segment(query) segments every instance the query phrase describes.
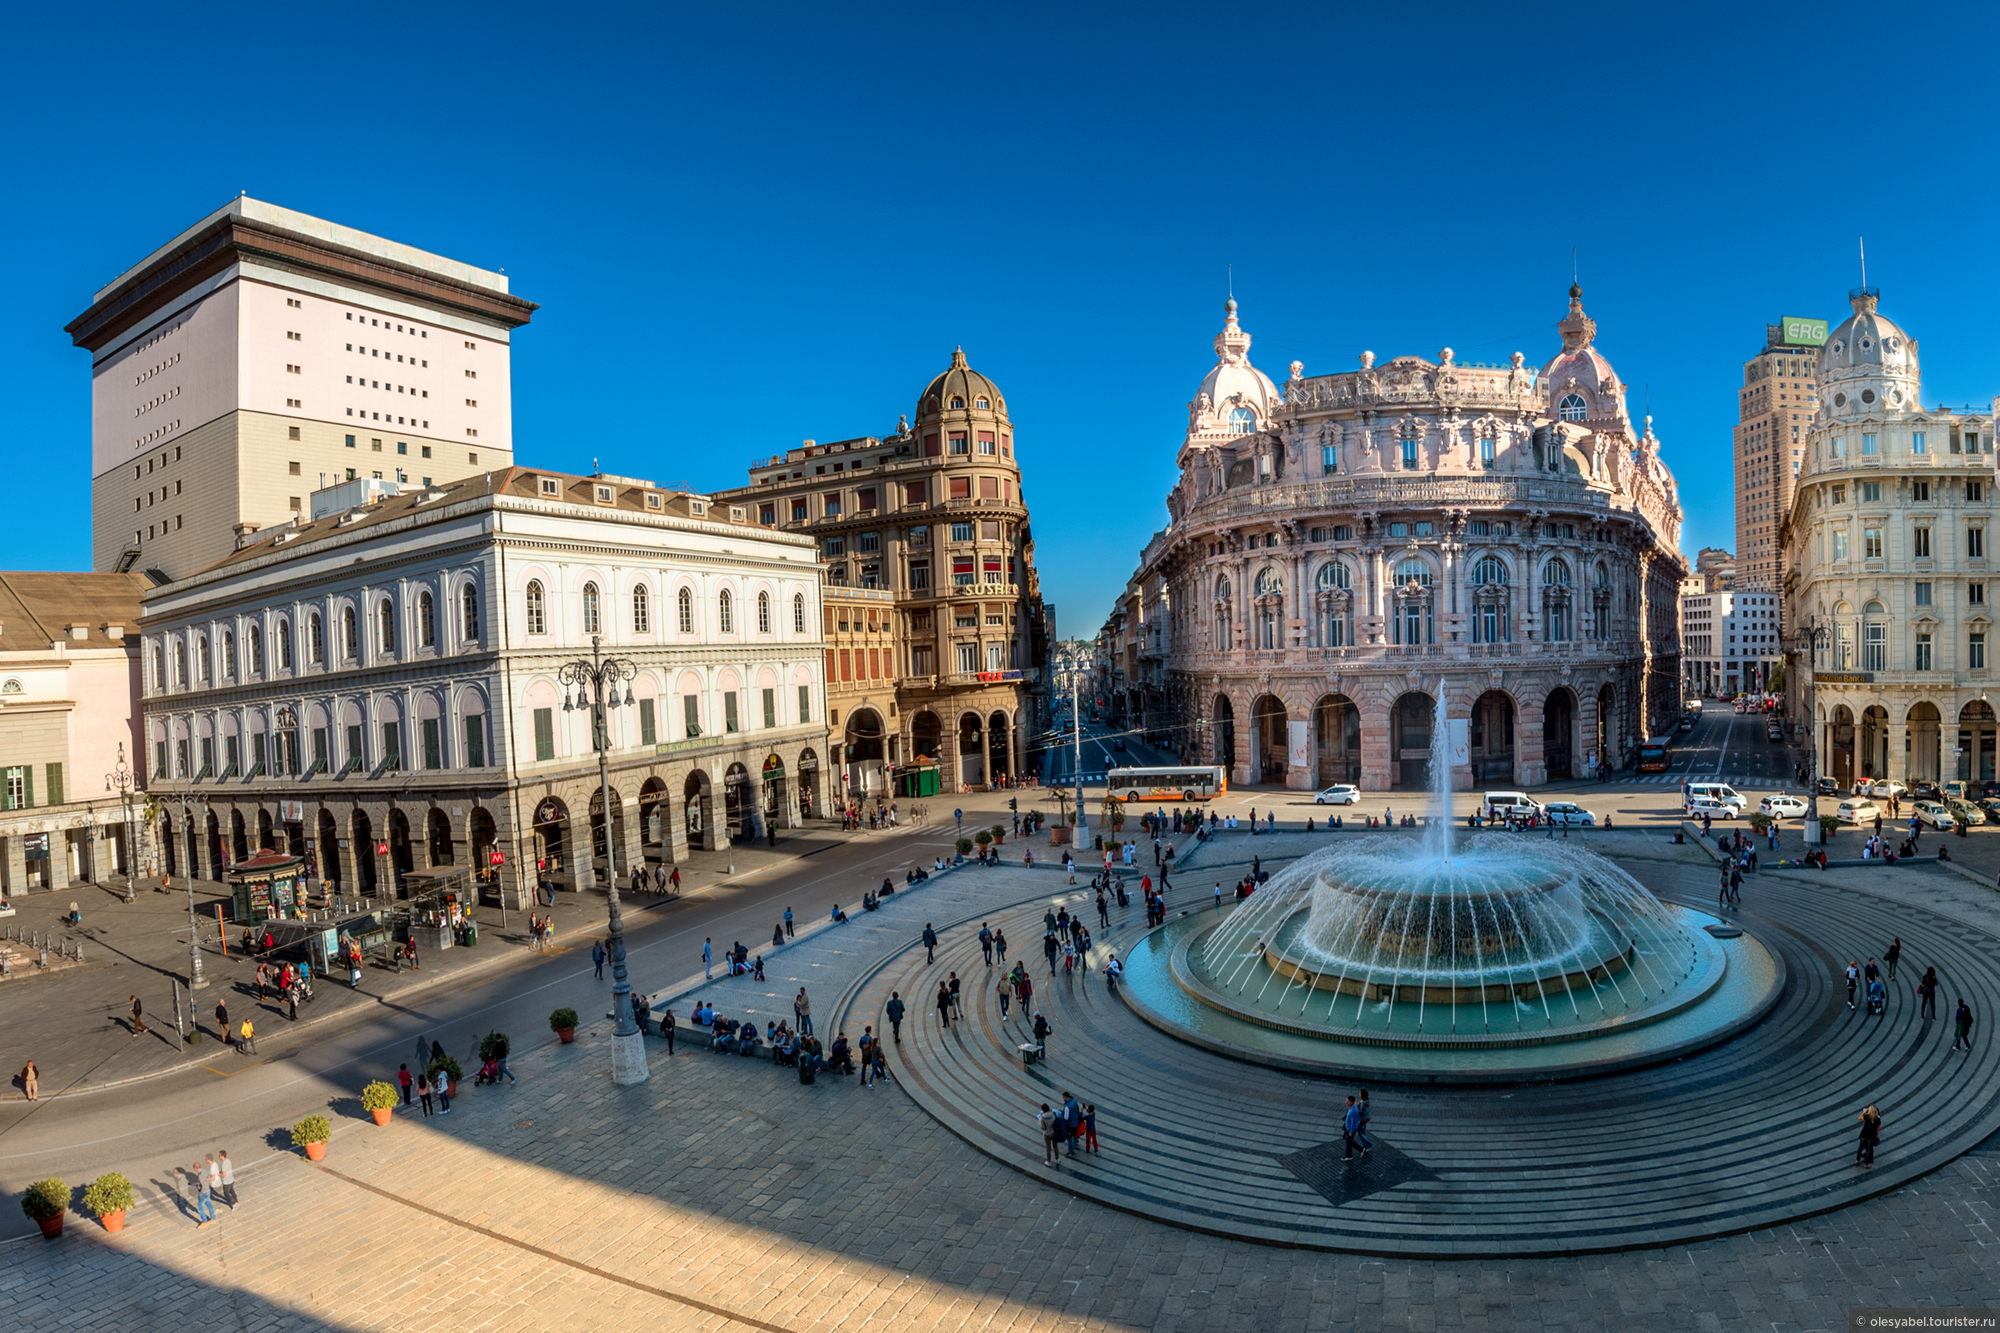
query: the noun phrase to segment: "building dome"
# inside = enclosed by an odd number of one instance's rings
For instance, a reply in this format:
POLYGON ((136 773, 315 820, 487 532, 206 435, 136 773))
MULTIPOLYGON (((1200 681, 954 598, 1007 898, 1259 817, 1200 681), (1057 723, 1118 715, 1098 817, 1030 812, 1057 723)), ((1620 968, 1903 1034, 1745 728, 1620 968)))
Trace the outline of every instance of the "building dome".
POLYGON ((1821 402, 1831 416, 1917 409, 1920 391, 1920 370, 1917 345, 1897 324, 1878 313, 1878 291, 1873 288, 1859 288, 1849 293, 1853 314, 1833 330, 1819 353, 1819 373, 1821 402))
POLYGON ((1232 297, 1225 305, 1225 327, 1213 340, 1218 362, 1207 374, 1190 409, 1191 430, 1214 428, 1233 434, 1250 434, 1268 427, 1281 401, 1275 383, 1252 365, 1248 356, 1252 338, 1238 323, 1237 306, 1232 297))
POLYGON ((1562 421, 1606 425, 1625 422, 1624 388, 1610 362, 1594 346, 1597 323, 1584 312, 1581 287, 1573 283, 1569 291, 1569 312, 1558 326, 1564 346, 1545 366, 1540 376, 1548 398, 1550 415, 1562 421))
POLYGON ((920 396, 917 412, 918 419, 933 418, 948 412, 988 412, 1004 417, 1006 413, 1004 399, 996 385, 985 376, 971 369, 961 348, 955 348, 949 368, 933 379, 920 396))

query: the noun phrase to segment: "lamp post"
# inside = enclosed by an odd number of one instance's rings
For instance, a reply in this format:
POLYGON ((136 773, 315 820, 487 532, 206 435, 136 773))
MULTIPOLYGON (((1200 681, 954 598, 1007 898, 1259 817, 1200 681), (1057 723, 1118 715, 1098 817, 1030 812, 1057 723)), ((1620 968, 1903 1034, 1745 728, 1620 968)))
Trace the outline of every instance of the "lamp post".
POLYGON ((1808 762, 1807 775, 1809 816, 1816 826, 1819 818, 1817 756, 1818 722, 1816 703, 1817 695, 1817 654, 1829 639, 1829 628, 1816 626, 1816 618, 1809 617, 1807 623, 1796 632, 1795 647, 1804 654, 1808 678, 1807 712, 1808 762))
POLYGON ((1071 718, 1073 726, 1073 774, 1076 791, 1076 814, 1071 843, 1073 849, 1080 849, 1089 835, 1085 811, 1080 753, 1082 724, 1078 701, 1078 691, 1091 667, 1091 658, 1074 646, 1057 651, 1055 671, 1059 687, 1066 684, 1071 696, 1071 718))
POLYGON ((105 778, 106 792, 114 792, 119 796, 123 812, 124 854, 127 903, 134 901, 133 876, 136 852, 132 822, 132 809, 131 798, 136 786, 133 772, 126 760, 123 741, 119 741, 115 767, 105 778))
MULTIPOLYGON (((631 659, 602 656, 598 636, 591 637, 592 657, 577 659, 562 666, 557 677, 565 689, 564 711, 586 708, 590 713, 593 745, 597 752, 606 847, 604 882, 607 895, 609 922, 607 945, 614 971, 612 1056, 614 1084, 631 1085, 648 1080, 649 1070, 642 1035, 634 1020, 623 935, 620 897, 612 859, 613 833, 608 774, 608 710, 621 706, 619 686, 635 678, 639 669, 631 659)), ((635 701, 627 684, 621 703, 629 708, 635 701)))
POLYGON ((206 986, 199 949, 199 931, 193 889, 193 857, 191 853, 193 833, 191 821, 191 800, 188 792, 184 789, 172 794, 181 807, 181 828, 184 840, 181 851, 187 855, 188 864, 182 868, 186 886, 190 933, 190 960, 188 983, 190 991, 202 989, 206 986))

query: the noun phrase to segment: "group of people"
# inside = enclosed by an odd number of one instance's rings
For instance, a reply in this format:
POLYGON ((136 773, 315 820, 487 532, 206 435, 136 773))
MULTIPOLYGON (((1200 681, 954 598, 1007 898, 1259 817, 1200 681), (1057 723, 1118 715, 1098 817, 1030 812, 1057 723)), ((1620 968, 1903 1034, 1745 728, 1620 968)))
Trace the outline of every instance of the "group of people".
POLYGON ((188 1167, 174 1166, 176 1185, 196 1219, 198 1229, 215 1221, 215 1203, 218 1198, 234 1212, 237 1204, 233 1167, 225 1150, 221 1150, 188 1167))
POLYGON ((1095 1153, 1099 1150, 1096 1129, 1096 1109, 1094 1103, 1082 1103, 1066 1088, 1060 1093, 1059 1106, 1052 1108, 1048 1102, 1041 1103, 1036 1119, 1045 1149, 1045 1165, 1059 1169, 1063 1148, 1073 1158, 1080 1142, 1085 1153, 1095 1153))
MULTIPOLYGON (((310 969, 301 964, 284 963, 276 965, 260 961, 255 976, 259 1003, 273 996, 287 1012, 290 1020, 297 1021, 299 1004, 312 998, 310 969)), ((227 1032, 226 1021, 222 1025, 227 1032)))
POLYGON ((542 915, 531 913, 528 927, 531 951, 538 952, 545 951, 553 947, 554 933, 552 914, 542 915))
POLYGON ((865 809, 852 804, 841 811, 841 827, 843 831, 852 831, 864 828, 871 830, 899 826, 899 810, 893 802, 885 806, 878 805, 865 809))
POLYGON ((1045 925, 1044 952, 1054 976, 1059 960, 1061 968, 1065 973, 1072 972, 1080 958, 1087 960, 1091 940, 1081 916, 1073 916, 1064 907, 1045 912, 1045 925))
POLYGON ((670 873, 665 863, 655 863, 650 874, 642 864, 631 867, 629 889, 635 894, 650 893, 656 896, 667 893, 670 888, 677 895, 680 889, 681 879, 679 867, 675 866, 670 873))

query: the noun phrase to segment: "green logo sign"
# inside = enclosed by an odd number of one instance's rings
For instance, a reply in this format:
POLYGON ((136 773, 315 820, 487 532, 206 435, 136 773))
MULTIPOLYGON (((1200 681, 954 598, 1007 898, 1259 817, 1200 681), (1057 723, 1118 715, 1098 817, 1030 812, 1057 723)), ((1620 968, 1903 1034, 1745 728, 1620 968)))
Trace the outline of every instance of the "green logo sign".
POLYGON ((1785 344, 1819 346, 1826 342, 1829 330, 1827 320, 1796 317, 1784 317, 1783 322, 1785 344))

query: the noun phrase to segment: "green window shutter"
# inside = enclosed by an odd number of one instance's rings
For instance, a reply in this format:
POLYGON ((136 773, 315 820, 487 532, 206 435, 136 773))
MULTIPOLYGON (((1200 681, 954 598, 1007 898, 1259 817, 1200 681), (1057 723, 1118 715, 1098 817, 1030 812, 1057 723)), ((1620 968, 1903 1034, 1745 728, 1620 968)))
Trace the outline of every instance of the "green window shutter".
POLYGON ((763 716, 763 727, 768 728, 776 727, 775 688, 766 688, 761 691, 763 716))
POLYGON ((725 732, 734 734, 739 729, 738 706, 738 696, 733 690, 724 694, 725 716, 725 732))
POLYGON ((540 708, 533 711, 533 718, 536 759, 542 761, 550 760, 555 757, 552 708, 540 708))
POLYGON ((485 746, 484 716, 480 714, 467 714, 464 720, 466 762, 469 767, 484 767, 486 763, 485 746))
POLYGON ((657 744, 655 701, 650 698, 638 700, 641 739, 641 743, 648 746, 657 744))
POLYGON ((64 785, 63 764, 59 762, 47 764, 47 786, 48 804, 59 805, 64 803, 66 798, 64 785))
POLYGON ((22 769, 25 785, 24 807, 32 807, 36 804, 34 792, 33 770, 32 766, 27 766, 22 769))
POLYGON ((810 694, 810 687, 806 685, 798 685, 799 721, 803 723, 809 722, 811 717, 810 694))

